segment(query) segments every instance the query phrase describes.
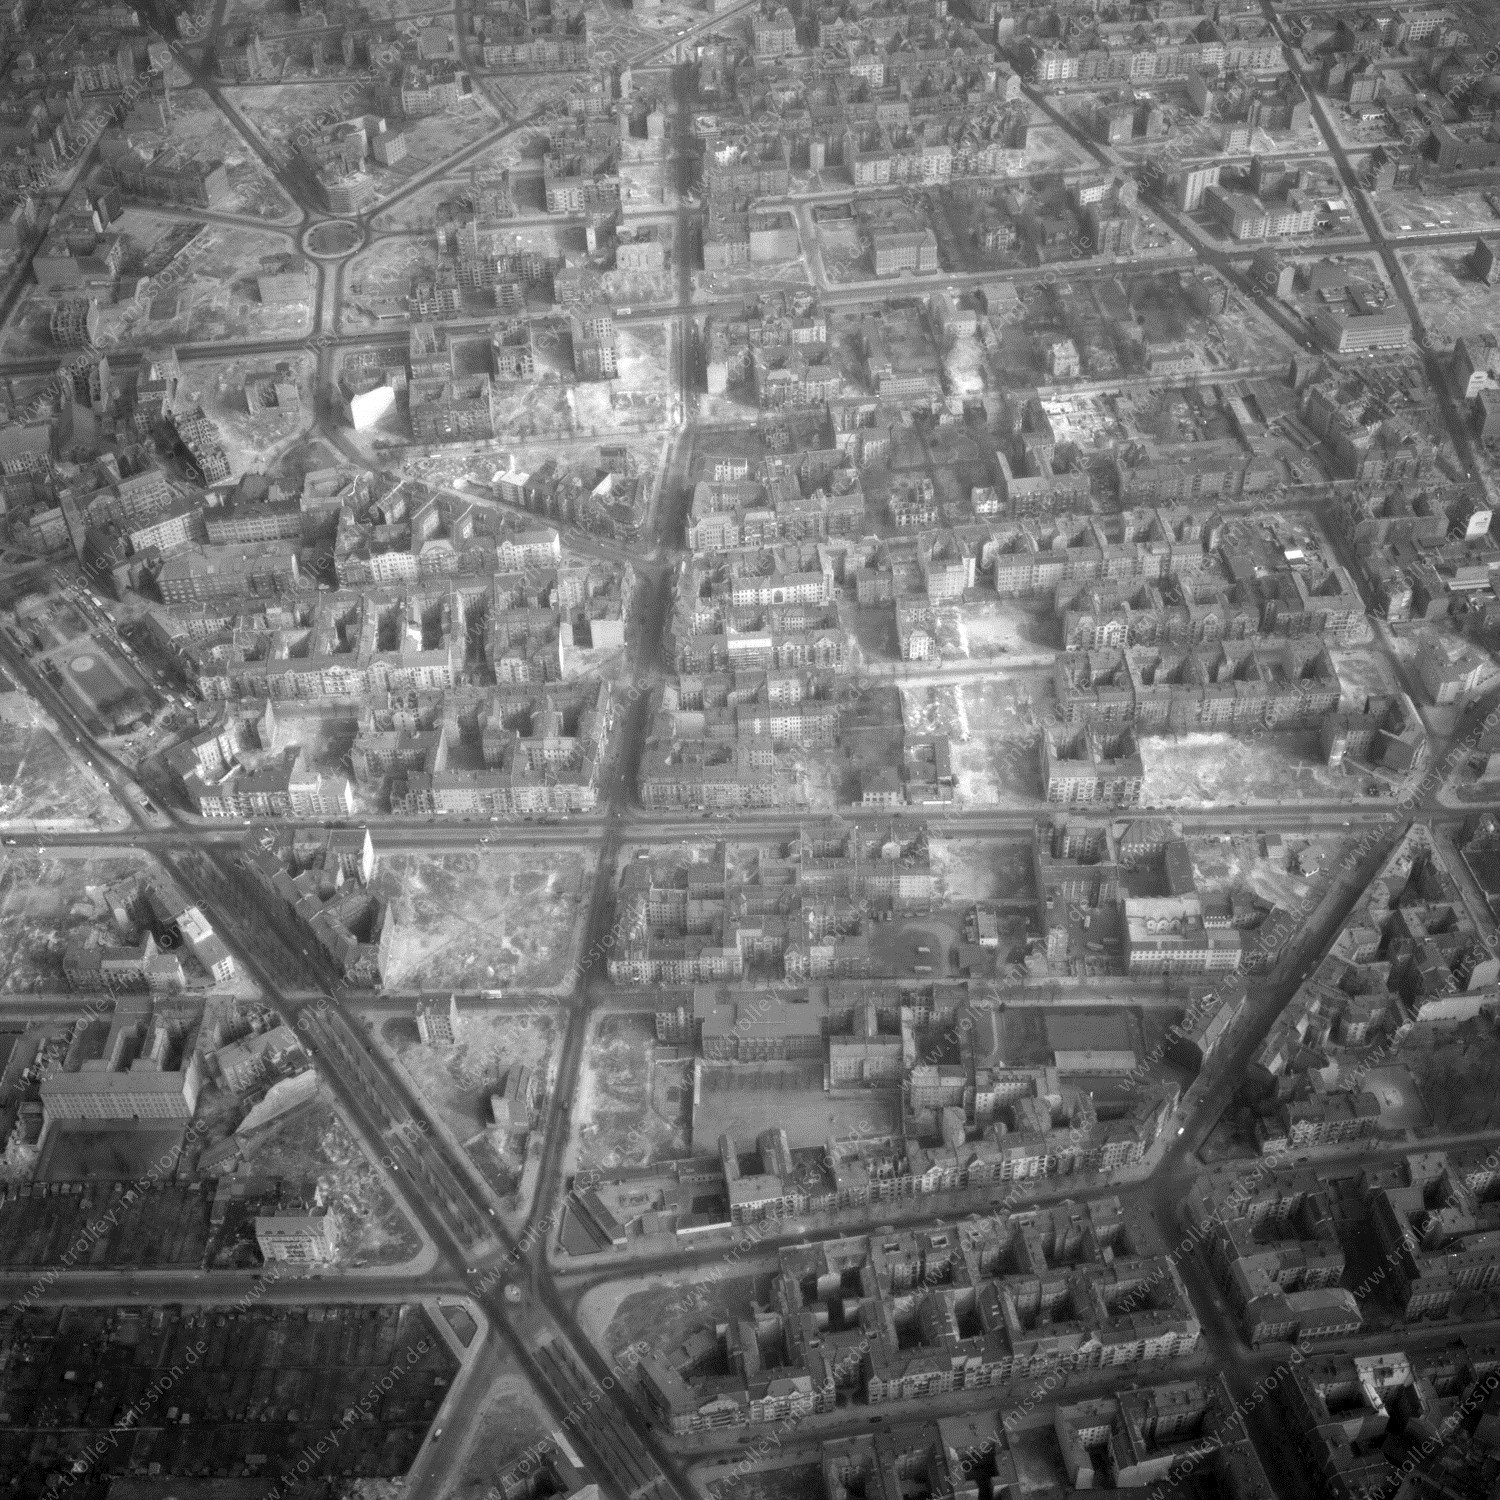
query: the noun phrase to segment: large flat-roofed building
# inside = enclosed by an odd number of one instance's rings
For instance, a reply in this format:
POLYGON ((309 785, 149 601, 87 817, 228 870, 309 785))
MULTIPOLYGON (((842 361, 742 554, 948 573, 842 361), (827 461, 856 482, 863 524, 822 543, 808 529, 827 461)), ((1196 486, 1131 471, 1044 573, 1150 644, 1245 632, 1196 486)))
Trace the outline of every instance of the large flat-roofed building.
POLYGON ((153 1016, 153 1000, 142 997, 119 999, 108 1028, 96 1021, 80 1020, 75 1025, 67 1070, 54 1072, 41 1080, 40 1094, 46 1119, 188 1119, 193 1115, 202 1083, 202 1067, 192 1030, 153 1016), (182 1059, 179 1067, 166 1066, 175 1054, 182 1059))
POLYGON ((201 1083, 201 1071, 195 1056, 185 1070, 168 1072, 136 1065, 124 1072, 86 1072, 57 1074, 41 1083, 41 1097, 47 1117, 78 1119, 190 1119, 193 1113, 201 1083))
POLYGON ((1204 923, 1201 900, 1196 894, 1161 897, 1126 897, 1122 903, 1125 928, 1125 948, 1128 973, 1135 974, 1225 971, 1237 970, 1241 965, 1243 941, 1239 930, 1210 927, 1204 923))
POLYGON ((1319 312, 1314 320, 1314 329, 1320 341, 1331 351, 1340 353, 1379 348, 1403 348, 1408 342, 1410 327, 1407 317, 1399 308, 1392 307, 1362 313, 1325 309, 1319 312))
POLYGON ((905 269, 921 273, 936 271, 938 267, 938 247, 936 238, 931 228, 907 232, 895 231, 874 233, 872 243, 875 274, 880 277, 895 276, 905 269))
POLYGON ((749 1061, 775 1061, 824 1056, 828 1007, 812 1002, 806 990, 798 990, 784 997, 773 991, 768 1004, 764 992, 699 984, 693 988, 693 1010, 701 1031, 703 1057, 716 1060, 749 1061))

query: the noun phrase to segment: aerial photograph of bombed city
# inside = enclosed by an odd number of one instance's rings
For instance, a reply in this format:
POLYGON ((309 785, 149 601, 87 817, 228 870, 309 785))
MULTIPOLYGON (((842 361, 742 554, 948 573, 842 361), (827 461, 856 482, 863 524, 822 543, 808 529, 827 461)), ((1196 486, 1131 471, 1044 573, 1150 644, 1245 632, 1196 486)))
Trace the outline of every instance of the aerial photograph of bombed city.
POLYGON ((1068 1500, 1500 1500, 1500 0, 0 0, 0 1500, 1068 1500))

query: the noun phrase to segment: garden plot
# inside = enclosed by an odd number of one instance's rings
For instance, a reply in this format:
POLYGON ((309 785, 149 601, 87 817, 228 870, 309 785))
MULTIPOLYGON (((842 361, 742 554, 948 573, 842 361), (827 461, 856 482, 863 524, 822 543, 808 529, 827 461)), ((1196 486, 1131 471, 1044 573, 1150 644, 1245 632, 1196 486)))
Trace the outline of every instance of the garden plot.
POLYGON ((1493 1083, 1500 1069, 1500 1049, 1491 1026, 1476 1018, 1430 1038, 1419 1034, 1402 1046, 1401 1061, 1407 1064, 1418 1091, 1431 1111, 1431 1123, 1442 1133, 1493 1130, 1500 1121, 1500 1099, 1493 1083))
POLYGON ((589 894, 595 856, 591 850, 559 848, 528 854, 518 851, 391 856, 383 859, 373 882, 376 895, 390 902, 397 928, 386 972, 387 988, 466 991, 504 986, 543 989, 567 983, 574 928, 589 894))

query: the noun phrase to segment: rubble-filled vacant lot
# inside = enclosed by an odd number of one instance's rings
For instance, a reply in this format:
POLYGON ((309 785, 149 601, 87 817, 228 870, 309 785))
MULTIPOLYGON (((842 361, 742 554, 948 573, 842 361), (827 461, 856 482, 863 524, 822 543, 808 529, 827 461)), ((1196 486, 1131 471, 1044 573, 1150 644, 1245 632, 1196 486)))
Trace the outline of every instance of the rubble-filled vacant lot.
POLYGON ((1061 646, 1061 631, 1057 616, 1047 607, 1027 606, 1012 600, 986 600, 981 604, 967 605, 957 612, 955 628, 960 656, 968 658, 988 658, 1010 653, 1033 658, 1056 651, 1061 646))
POLYGON ((278 340, 302 337, 310 333, 316 282, 308 270, 305 296, 297 302, 262 303, 256 278, 304 265, 287 236, 218 224, 178 256, 172 255, 183 223, 132 210, 125 231, 141 250, 134 274, 156 278, 143 283, 136 294, 102 311, 97 342, 104 348, 178 342, 206 343, 253 339, 278 340), (143 225, 137 242, 132 225, 143 225))
POLYGON ((581 1089, 573 1110, 578 1125, 577 1170, 627 1168, 687 1155, 691 1147, 691 1061, 660 1058, 651 1017, 644 1015, 603 1016, 596 1024, 585 1051, 585 1067, 581 1089))
POLYGON ((403 236, 393 236, 378 240, 348 263, 343 286, 346 305, 361 298, 400 297, 404 302, 412 277, 433 275, 437 262, 435 250, 429 240, 403 236))
MULTIPOLYGON (((265 473, 273 470, 277 461, 314 421, 315 358, 312 354, 278 353, 269 358, 193 364, 192 369, 193 396, 201 399, 207 415, 215 422, 233 472, 265 473), (246 377, 275 374, 277 379, 298 387, 301 404, 286 407, 268 406, 251 413, 245 397, 246 377)), ((309 280, 309 297, 315 283, 309 280)))
MULTIPOLYGON (((549 147, 544 120, 532 128, 517 128, 477 154, 455 174, 438 177, 371 218, 374 234, 431 229, 436 223, 442 204, 466 201, 472 191, 476 171, 480 186, 497 185, 503 171, 512 172, 511 186, 518 214, 528 216, 545 211, 541 196, 541 157, 549 147)), ((531 83, 545 88, 552 79, 553 97, 542 101, 551 113, 564 113, 572 75, 540 75, 531 83)), ((481 222, 481 229, 510 236, 518 231, 507 219, 481 222)), ((506 94, 510 94, 510 81, 506 79, 506 94)))
POLYGON ((490 74, 484 78, 484 91, 493 100, 503 101, 507 108, 507 118, 515 120, 539 116, 533 123, 539 123, 541 118, 566 115, 571 100, 582 98, 591 79, 587 73, 535 73, 515 72, 490 74))
POLYGON ((738 1274, 727 1275, 721 1263, 698 1271, 605 1283, 588 1291, 579 1303, 579 1320, 594 1343, 611 1357, 641 1341, 662 1352, 671 1352, 697 1331, 733 1319, 752 1318, 754 1304, 769 1305, 775 1272, 770 1268, 746 1275, 742 1264, 738 1274))
MULTIPOLYGON (((1330 655, 1339 678, 1345 701, 1358 707, 1371 695, 1382 696, 1406 691, 1402 682, 1386 653, 1371 649, 1355 648, 1331 650, 1330 655)), ((1390 632, 1397 655, 1410 657, 1415 654, 1416 638, 1406 633, 1410 628, 1404 626, 1390 632)), ((1408 666, 1414 668, 1414 663, 1408 660, 1408 666)))
POLYGON ((464 1011, 460 1015, 454 1044, 423 1044, 410 1021, 387 1022, 383 1035, 430 1106, 465 1147, 488 1181, 502 1194, 513 1191, 522 1171, 523 1158, 507 1153, 505 1132, 490 1131, 490 1096, 499 1092, 509 1068, 530 1067, 545 1095, 556 1028, 552 1016, 464 1011))
POLYGON ((589 20, 589 36, 592 54, 596 64, 606 60, 611 63, 622 60, 661 40, 660 32, 647 25, 648 12, 644 12, 638 20, 635 14, 602 5, 590 11, 589 20))
POLYGON ((128 818, 123 809, 101 787, 97 781, 81 772, 54 734, 41 724, 28 726, 0 722, 0 823, 39 821, 55 827, 77 829, 93 827, 108 829, 123 827, 128 818))
POLYGON ((755 264, 745 263, 714 271, 693 270, 693 291, 716 297, 729 297, 784 290, 799 291, 809 289, 813 284, 805 256, 795 258, 755 264))
POLYGON ((579 381, 572 390, 574 432, 612 436, 616 431, 657 429, 665 426, 674 409, 669 372, 672 358, 669 329, 663 324, 645 324, 619 328, 617 346, 617 378, 607 381, 579 381))
POLYGON ((232 105, 270 147, 291 152, 301 141, 316 138, 319 121, 328 119, 331 94, 336 99, 339 119, 355 118, 366 112, 382 113, 378 79, 331 79, 326 89, 304 85, 236 85, 229 96, 232 105))
POLYGON ((1035 902, 1036 897, 1032 850, 1029 842, 929 837, 929 852, 935 905, 960 905, 977 901, 1035 902))
POLYGON ((1257 833, 1242 833, 1188 838, 1197 888, 1202 894, 1245 892, 1265 902, 1290 910, 1310 910, 1337 873, 1345 842, 1343 835, 1310 833, 1305 836, 1288 834, 1274 835, 1269 847, 1257 833))
MULTIPOLYGON (((340 1260, 347 1264, 397 1264, 414 1256, 420 1248, 419 1237, 387 1189, 376 1168, 331 1103, 320 1098, 289 1114, 279 1128, 247 1152, 248 1170, 255 1175, 319 1188, 326 1209, 335 1216, 340 1232, 340 1260)), ((227 1117, 237 1123, 244 1115, 243 1103, 217 1091, 206 1089, 200 1099, 197 1126, 208 1143, 228 1132, 208 1122, 218 1099, 220 1108, 236 1104, 227 1117)), ((225 1258, 234 1262, 234 1245, 224 1246, 225 1258)))
POLYGON ((17 848, 6 851, 0 862, 0 992, 66 988, 61 967, 62 955, 70 940, 85 938, 90 931, 113 932, 113 924, 102 901, 91 900, 88 891, 154 869, 154 862, 142 855, 95 857, 83 850, 61 858, 49 853, 17 848))
POLYGON ((394 192, 406 181, 441 164, 455 152, 472 144, 505 122, 481 92, 477 92, 441 113, 403 122, 403 133, 407 146, 406 156, 393 167, 377 170, 378 194, 383 198, 394 192))
POLYGON ((1142 736, 1139 744, 1145 772, 1141 801, 1147 807, 1229 806, 1237 803, 1294 802, 1300 799, 1358 798, 1368 779, 1325 764, 1316 731, 1284 731, 1240 737, 1225 733, 1142 736))
MULTIPOLYGON (((253 24, 267 36, 295 38, 309 23, 296 3, 288 4, 288 0, 229 0, 226 20, 237 25, 253 24)), ((345 12, 350 22, 358 20, 368 25, 379 21, 447 14, 435 11, 432 0, 361 0, 345 12)), ((329 66, 336 67, 342 62, 336 45, 328 49, 329 66)), ((307 7, 307 14, 326 14, 330 7, 321 4, 307 7)))
MULTIPOLYGON (((1404 189, 1380 193, 1375 204, 1383 229, 1388 233, 1406 234, 1422 231, 1456 233, 1472 229, 1490 236, 1496 231, 1500 217, 1490 203, 1487 189, 1480 184, 1471 187, 1451 189, 1435 196, 1429 189, 1404 189)), ((1460 250, 1460 254, 1468 252, 1470 245, 1460 250)))
POLYGON ((546 988, 565 982, 576 919, 589 891, 595 856, 591 850, 555 848, 528 854, 518 851, 390 856, 382 861, 374 882, 375 894, 393 905, 397 929, 386 975, 386 986, 458 991, 507 986, 546 988))
POLYGON ((273 1487, 288 1466, 307 1458, 306 1477, 329 1472, 384 1476, 404 1473, 414 1459, 458 1365, 420 1306, 336 1306, 256 1309, 162 1306, 31 1310, 19 1316, 6 1330, 0 1377, 0 1403, 8 1418, 0 1430, 0 1473, 20 1478, 22 1493, 41 1493, 45 1478, 69 1471, 75 1459, 100 1475, 155 1467, 165 1475, 258 1475, 273 1487), (342 1418, 351 1407, 364 1414, 345 1429, 342 1418), (120 1437, 121 1422, 133 1424, 129 1437, 120 1437))
MULTIPOLYGON (((222 160, 231 192, 213 211, 251 217, 271 222, 296 223, 301 214, 236 128, 203 91, 196 89, 173 89, 172 96, 174 112, 168 132, 147 134, 143 142, 149 146, 168 143, 179 145, 207 159, 222 160)), ((321 91, 302 90, 315 95, 321 91)))
POLYGON ((1042 800, 1043 790, 1039 752, 1041 724, 1051 709, 1053 694, 1050 681, 1042 675, 1010 678, 900 686, 904 726, 908 735, 948 735, 959 803, 971 805, 1016 805, 1042 800))
POLYGON ((1441 346, 1453 342, 1458 336, 1482 334, 1500 335, 1500 299, 1474 275, 1467 262, 1473 245, 1462 244, 1400 253, 1399 257, 1422 313, 1430 337, 1441 346))

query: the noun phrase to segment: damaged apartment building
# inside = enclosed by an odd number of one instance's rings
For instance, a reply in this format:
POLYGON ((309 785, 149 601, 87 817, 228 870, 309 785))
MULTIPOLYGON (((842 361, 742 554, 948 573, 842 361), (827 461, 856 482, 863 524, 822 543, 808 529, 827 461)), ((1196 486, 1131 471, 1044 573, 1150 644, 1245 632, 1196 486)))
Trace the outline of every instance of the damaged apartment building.
POLYGON ((1057 1371, 1133 1368, 1190 1353, 1199 1343, 1199 1323, 1171 1258, 1137 1254, 1138 1232, 1117 1200, 1100 1198, 1086 1205, 1070 1203, 929 1230, 860 1237, 780 1250, 772 1311, 761 1321, 730 1320, 718 1341, 691 1341, 675 1351, 650 1354, 639 1368, 646 1402, 676 1434, 775 1421, 834 1410, 842 1391, 871 1404, 989 1386, 1057 1371), (709 1361, 722 1353, 730 1374, 705 1374, 709 1361))
POLYGON ((394 909, 370 889, 378 863, 368 829, 327 831, 304 837, 283 833, 267 850, 263 830, 246 835, 239 857, 252 878, 248 887, 261 913, 299 948, 314 939, 326 961, 352 985, 377 988, 384 980, 397 927, 394 909))
POLYGON ((344 699, 462 685, 473 670, 487 668, 501 684, 558 681, 578 674, 592 648, 620 646, 626 605, 619 578, 600 569, 553 567, 431 584, 379 585, 272 601, 234 598, 177 611, 172 618, 188 632, 181 653, 200 693, 207 701, 344 699))
POLYGON ((709 861, 680 869, 671 884, 657 884, 647 862, 631 862, 621 875, 617 943, 608 960, 609 977, 616 983, 679 984, 738 979, 759 967, 794 980, 867 977, 884 965, 871 944, 871 929, 886 912, 924 910, 932 894, 925 826, 902 830, 810 824, 785 843, 718 842, 709 861))

